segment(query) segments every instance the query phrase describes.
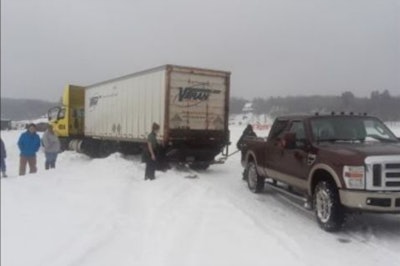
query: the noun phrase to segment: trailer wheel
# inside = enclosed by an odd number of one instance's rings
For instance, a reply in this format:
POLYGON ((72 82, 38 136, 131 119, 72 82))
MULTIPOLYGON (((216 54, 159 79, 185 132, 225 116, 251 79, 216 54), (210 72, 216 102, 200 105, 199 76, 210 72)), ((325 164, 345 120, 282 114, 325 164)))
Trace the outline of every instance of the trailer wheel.
POLYGON ((254 193, 259 193, 263 191, 264 189, 265 182, 264 178, 257 173, 257 171, 256 166, 254 162, 249 162, 247 165, 245 173, 247 175, 246 178, 249 189, 254 193))
POLYGON ((340 230, 343 225, 345 216, 344 213, 344 209, 340 202, 338 191, 335 185, 331 182, 323 180, 319 182, 316 186, 314 191, 313 200, 317 221, 321 228, 329 232, 334 232, 340 230))

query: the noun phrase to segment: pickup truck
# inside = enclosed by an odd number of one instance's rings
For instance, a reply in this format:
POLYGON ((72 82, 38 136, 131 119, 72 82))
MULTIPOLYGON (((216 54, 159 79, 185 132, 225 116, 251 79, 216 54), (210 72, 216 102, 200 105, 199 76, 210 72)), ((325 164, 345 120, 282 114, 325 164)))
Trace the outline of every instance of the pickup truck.
POLYGON ((309 208, 315 210, 316 218, 320 227, 326 231, 337 231, 342 228, 346 213, 352 210, 364 212, 391 213, 400 213, 400 140, 378 118, 365 115, 342 114, 337 115, 333 114, 327 115, 289 116, 276 118, 267 138, 248 137, 243 139, 241 147, 242 155, 243 174, 251 191, 255 193, 262 192, 266 184, 288 193, 301 197, 309 208))

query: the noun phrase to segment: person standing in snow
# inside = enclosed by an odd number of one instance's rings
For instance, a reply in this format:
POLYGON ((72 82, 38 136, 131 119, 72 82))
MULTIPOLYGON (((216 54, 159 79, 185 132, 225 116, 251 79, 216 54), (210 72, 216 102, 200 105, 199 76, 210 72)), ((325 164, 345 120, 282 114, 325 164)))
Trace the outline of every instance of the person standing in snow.
POLYGON ((47 130, 46 131, 43 135, 42 140, 42 144, 44 148, 45 156, 46 160, 45 161, 45 169, 47 170, 51 168, 55 168, 56 161, 58 153, 60 152, 60 148, 61 146, 60 141, 56 135, 54 133, 53 129, 51 125, 49 125, 47 130))
POLYGON ((238 150, 242 150, 243 146, 244 139, 248 137, 257 137, 257 136, 253 129, 252 125, 249 124, 244 130, 236 145, 238 150))
POLYGON ((20 150, 20 163, 19 174, 20 176, 25 175, 26 171, 26 164, 29 163, 30 173, 37 173, 36 160, 36 154, 40 147, 40 138, 36 131, 36 125, 32 123, 31 125, 30 123, 26 132, 22 133, 18 141, 18 146, 20 150))
POLYGON ((156 137, 160 129, 160 127, 157 123, 153 123, 152 128, 152 132, 148 135, 147 142, 147 154, 145 162, 146 162, 145 177, 144 179, 147 180, 147 179, 154 180, 155 178, 155 172, 157 165, 157 161, 158 145, 156 137))
POLYGON ((4 143, 2 139, 0 137, 1 145, 1 151, 0 158, 1 156, 0 161, 1 171, 2 177, 7 177, 6 170, 6 166, 5 159, 7 155, 6 154, 5 144, 4 143))
MULTIPOLYGON (((252 137, 257 137, 256 133, 254 132, 253 128, 249 123, 243 132, 236 145, 237 145, 237 149, 241 151, 242 160, 245 155, 244 151, 243 150, 244 146, 244 142, 245 138, 252 137)), ((246 168, 243 172, 242 177, 243 175, 243 180, 247 179, 246 178, 246 168)))

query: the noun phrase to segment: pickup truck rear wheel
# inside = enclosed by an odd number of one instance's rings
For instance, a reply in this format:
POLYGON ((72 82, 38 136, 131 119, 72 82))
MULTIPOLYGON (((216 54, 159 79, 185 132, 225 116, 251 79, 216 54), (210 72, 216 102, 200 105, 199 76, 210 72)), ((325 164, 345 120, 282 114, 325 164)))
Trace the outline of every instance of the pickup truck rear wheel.
POLYGON ((254 193, 258 193, 262 192, 264 188, 265 182, 264 178, 257 173, 257 171, 256 166, 254 162, 249 162, 246 168, 245 174, 248 176, 246 177, 249 189, 254 193))
POLYGON ((331 232, 338 231, 342 226, 344 222, 344 210, 340 202, 337 188, 332 182, 326 181, 320 181, 315 187, 313 200, 317 220, 320 227, 326 231, 331 232))

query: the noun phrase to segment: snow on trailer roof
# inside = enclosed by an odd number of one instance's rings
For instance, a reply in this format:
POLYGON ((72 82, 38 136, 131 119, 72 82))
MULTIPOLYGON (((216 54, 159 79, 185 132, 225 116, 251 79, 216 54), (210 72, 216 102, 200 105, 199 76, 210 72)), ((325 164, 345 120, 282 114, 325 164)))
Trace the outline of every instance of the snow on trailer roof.
POLYGON ((231 74, 231 72, 227 71, 209 69, 205 68, 192 67, 176 65, 175 65, 168 64, 164 65, 133 73, 114 78, 100 82, 87 86, 84 88, 89 88, 108 83, 116 81, 122 80, 133 77, 140 76, 144 74, 154 73, 155 72, 167 69, 167 68, 184 69, 189 69, 193 71, 200 71, 218 73, 219 75, 226 76, 231 74))

